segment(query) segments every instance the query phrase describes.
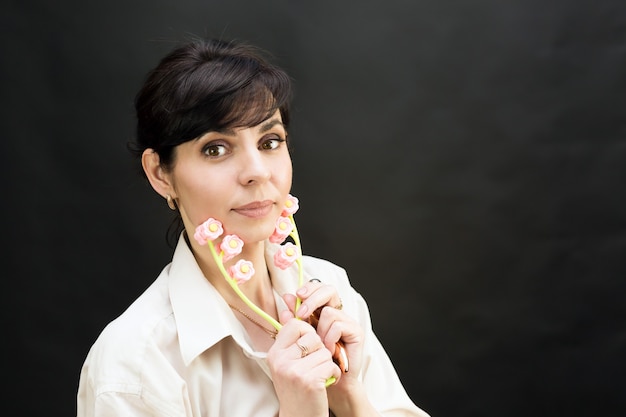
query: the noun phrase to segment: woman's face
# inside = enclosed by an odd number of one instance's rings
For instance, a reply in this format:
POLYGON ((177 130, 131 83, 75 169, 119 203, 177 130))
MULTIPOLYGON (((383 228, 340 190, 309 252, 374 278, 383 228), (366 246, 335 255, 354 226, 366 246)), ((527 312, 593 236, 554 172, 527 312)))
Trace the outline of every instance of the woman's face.
POLYGON ((261 241, 270 236, 274 230, 276 220, 281 213, 292 185, 292 164, 286 141, 287 135, 279 110, 270 117, 258 125, 248 128, 240 128, 219 132, 210 132, 196 139, 177 146, 174 167, 169 174, 181 215, 189 233, 193 234, 196 227, 210 217, 221 221, 226 234, 236 234, 245 242, 261 241))

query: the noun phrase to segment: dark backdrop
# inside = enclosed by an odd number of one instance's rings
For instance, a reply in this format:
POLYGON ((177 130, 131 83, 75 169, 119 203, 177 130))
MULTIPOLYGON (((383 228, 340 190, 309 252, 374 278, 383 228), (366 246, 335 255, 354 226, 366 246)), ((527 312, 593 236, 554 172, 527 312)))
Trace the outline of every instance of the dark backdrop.
POLYGON ((353 283, 369 302, 374 324, 412 398, 434 417, 491 416, 626 416, 626 322, 624 302, 626 267, 626 139, 626 1, 614 0, 330 1, 68 1, 6 1, 0 6, 3 205, 6 235, 3 249, 5 380, 8 389, 7 416, 73 416, 80 365, 96 335, 151 283, 172 255, 163 238, 172 216, 165 203, 136 174, 124 145, 133 132, 133 98, 146 72, 179 40, 190 34, 243 39, 267 48, 296 81, 293 137, 295 174, 294 194, 302 200, 297 219, 305 252, 345 266, 353 283))

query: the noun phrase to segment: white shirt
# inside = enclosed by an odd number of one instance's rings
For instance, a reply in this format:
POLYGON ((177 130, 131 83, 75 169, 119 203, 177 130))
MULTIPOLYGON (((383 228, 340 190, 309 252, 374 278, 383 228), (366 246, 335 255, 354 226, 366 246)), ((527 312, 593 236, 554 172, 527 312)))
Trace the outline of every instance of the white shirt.
MULTIPOLYGON (((222 297, 204 276, 182 234, 171 261, 154 282, 123 314, 106 326, 88 353, 81 372, 77 397, 77 417, 164 416, 188 417, 246 416, 273 417, 278 415, 279 405, 266 361, 267 353, 254 351, 243 327, 222 297)), ((306 256, 303 260, 305 282, 314 277, 337 288, 345 311, 359 322, 365 332, 364 359, 360 377, 365 385, 370 402, 383 416, 411 416, 428 417, 407 395, 389 358, 373 332, 368 309, 364 299, 351 286, 344 270, 328 261, 306 256)), ((272 256, 278 245, 266 243, 266 257, 279 311, 286 307, 279 294, 294 293, 298 286, 297 264, 286 270, 275 268, 272 256)))

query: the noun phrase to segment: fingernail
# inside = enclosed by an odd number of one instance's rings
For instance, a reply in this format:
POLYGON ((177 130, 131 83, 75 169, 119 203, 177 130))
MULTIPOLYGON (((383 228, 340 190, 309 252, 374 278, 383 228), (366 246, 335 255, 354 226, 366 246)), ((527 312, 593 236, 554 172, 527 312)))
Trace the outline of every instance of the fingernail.
POLYGON ((302 317, 307 313, 308 309, 306 305, 302 304, 299 308, 297 312, 298 317, 302 317))
POLYGON ((301 288, 297 290, 297 294, 303 296, 301 295, 305 295, 307 292, 307 287, 301 287, 301 288))

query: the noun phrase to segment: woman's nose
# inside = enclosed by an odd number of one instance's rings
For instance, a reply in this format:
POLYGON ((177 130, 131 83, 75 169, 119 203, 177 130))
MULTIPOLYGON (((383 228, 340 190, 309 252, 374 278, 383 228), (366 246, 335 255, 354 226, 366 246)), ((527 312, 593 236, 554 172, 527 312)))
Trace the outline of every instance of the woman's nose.
POLYGON ((240 183, 244 185, 255 183, 261 183, 267 181, 271 176, 271 172, 266 160, 264 159, 263 154, 258 149, 246 151, 242 156, 239 179, 240 177, 240 183))

